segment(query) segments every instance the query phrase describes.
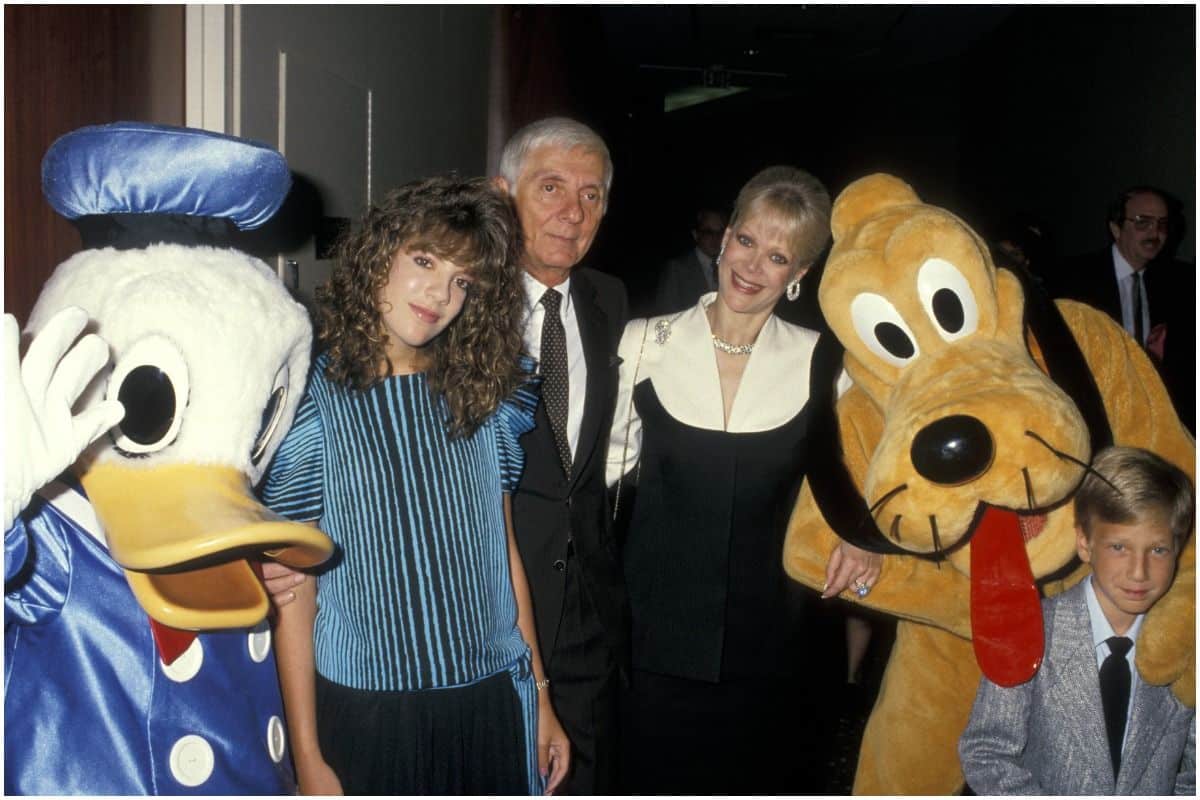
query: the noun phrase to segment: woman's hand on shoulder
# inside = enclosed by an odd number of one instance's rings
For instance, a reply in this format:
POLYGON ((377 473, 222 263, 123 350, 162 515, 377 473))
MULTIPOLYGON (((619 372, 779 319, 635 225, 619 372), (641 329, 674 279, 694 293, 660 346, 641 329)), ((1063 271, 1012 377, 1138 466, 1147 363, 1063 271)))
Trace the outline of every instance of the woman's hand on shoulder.
POLYGON ((275 561, 265 561, 262 565, 263 582, 272 602, 277 608, 285 606, 295 599, 294 589, 305 581, 309 577, 304 573, 293 570, 275 561))
POLYGON ((827 563, 825 588, 820 596, 824 599, 829 599, 848 589, 852 590, 860 599, 865 598, 880 577, 883 560, 882 555, 861 549, 843 540, 833 550, 827 563))
POLYGON ((548 688, 539 693, 538 722, 538 744, 537 755, 539 772, 546 781, 546 795, 552 795, 564 779, 569 769, 571 755, 570 742, 549 701, 548 688))

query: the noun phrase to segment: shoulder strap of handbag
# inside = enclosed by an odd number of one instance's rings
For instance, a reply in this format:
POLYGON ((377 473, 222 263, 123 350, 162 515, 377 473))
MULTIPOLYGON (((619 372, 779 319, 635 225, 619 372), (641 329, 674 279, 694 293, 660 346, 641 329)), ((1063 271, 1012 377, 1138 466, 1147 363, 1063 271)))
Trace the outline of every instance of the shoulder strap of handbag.
MULTIPOLYGON (((614 502, 612 519, 616 521, 618 514, 621 495, 621 489, 624 475, 629 471, 624 469, 628 451, 629 437, 633 408, 633 390, 636 386, 649 325, 649 318, 643 321, 643 334, 634 370, 630 393, 621 463, 622 467, 622 473, 618 480, 614 502)), ((638 473, 635 477, 635 484, 640 476, 640 449, 637 465, 638 473)))

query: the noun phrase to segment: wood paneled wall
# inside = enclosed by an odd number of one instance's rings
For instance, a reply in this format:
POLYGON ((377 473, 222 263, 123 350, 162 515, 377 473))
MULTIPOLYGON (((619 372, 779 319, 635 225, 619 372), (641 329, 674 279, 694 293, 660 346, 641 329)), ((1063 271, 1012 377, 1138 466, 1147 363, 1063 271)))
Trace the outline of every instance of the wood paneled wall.
POLYGON ((51 210, 41 193, 40 162, 47 148, 59 136, 81 126, 126 120, 182 125, 184 117, 184 6, 15 6, 5 7, 5 81, 4 308, 23 324, 44 283, 56 265, 81 247, 76 229, 51 210))

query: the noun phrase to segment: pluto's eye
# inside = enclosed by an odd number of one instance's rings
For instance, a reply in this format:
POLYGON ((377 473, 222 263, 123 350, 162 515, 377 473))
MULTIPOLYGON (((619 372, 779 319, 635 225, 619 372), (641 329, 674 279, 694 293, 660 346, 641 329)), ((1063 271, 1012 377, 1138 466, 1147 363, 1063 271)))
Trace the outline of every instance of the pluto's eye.
POLYGON ((968 336, 976 330, 978 323, 978 309, 971 286, 960 270, 953 264, 941 258, 930 258, 922 266, 918 274, 917 289, 923 306, 942 338, 948 342, 968 336))
POLYGON ((121 401, 126 414, 113 433, 115 447, 125 455, 140 456, 161 450, 173 442, 179 431, 189 392, 188 370, 180 351, 165 337, 152 335, 137 342, 127 349, 118 361, 108 387, 107 398, 121 401))
POLYGON ((273 435, 277 428, 286 404, 290 371, 286 362, 278 372, 273 383, 273 387, 262 414, 262 420, 259 433, 256 439, 251 452, 251 461, 254 465, 258 464, 272 439, 273 435))
POLYGON ((899 313, 889 301, 880 295, 872 293, 861 293, 853 299, 850 306, 852 322, 858 335, 870 351, 892 365, 902 367, 914 359, 919 353, 915 337, 899 313))

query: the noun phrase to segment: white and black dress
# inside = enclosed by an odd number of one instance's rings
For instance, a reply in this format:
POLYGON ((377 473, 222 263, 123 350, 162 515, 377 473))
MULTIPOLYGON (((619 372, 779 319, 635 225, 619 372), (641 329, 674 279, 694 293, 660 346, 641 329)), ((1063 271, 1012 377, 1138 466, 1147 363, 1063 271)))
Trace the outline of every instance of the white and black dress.
POLYGON ((803 726, 811 691, 804 668, 805 605, 817 599, 783 573, 782 556, 785 528, 804 473, 809 363, 817 334, 772 317, 765 323, 747 363, 727 425, 706 307, 716 296, 708 293, 696 306, 680 314, 630 322, 621 344, 621 386, 609 454, 610 484, 640 460, 636 498, 623 555, 632 613, 632 682, 623 707, 624 778, 627 791, 640 794, 762 794, 803 792, 795 782, 797 726, 803 726))

